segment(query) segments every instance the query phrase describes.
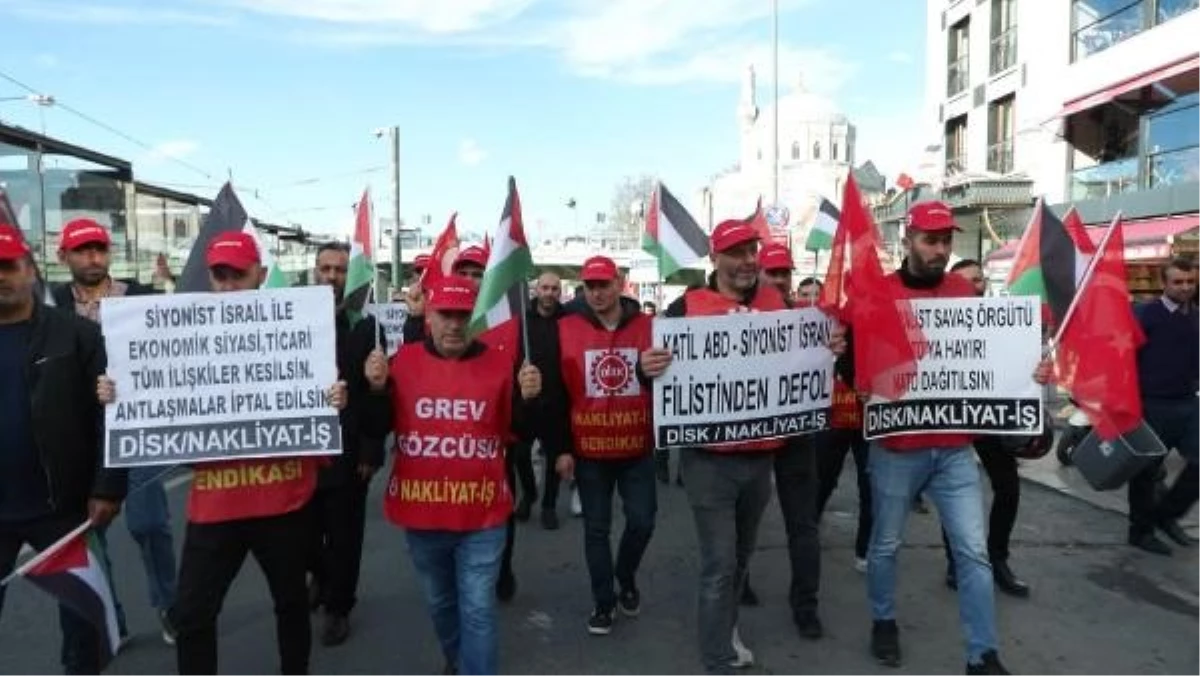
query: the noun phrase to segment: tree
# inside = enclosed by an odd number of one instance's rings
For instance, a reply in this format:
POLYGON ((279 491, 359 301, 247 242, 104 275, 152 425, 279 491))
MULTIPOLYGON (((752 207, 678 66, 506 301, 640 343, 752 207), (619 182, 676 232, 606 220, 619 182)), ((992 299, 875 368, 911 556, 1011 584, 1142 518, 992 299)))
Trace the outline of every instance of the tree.
POLYGON ((654 176, 644 174, 637 177, 625 176, 615 188, 607 220, 608 228, 623 235, 636 237, 640 235, 644 221, 644 210, 649 207, 649 202, 657 180, 654 176), (640 204, 640 210, 634 206, 640 204))

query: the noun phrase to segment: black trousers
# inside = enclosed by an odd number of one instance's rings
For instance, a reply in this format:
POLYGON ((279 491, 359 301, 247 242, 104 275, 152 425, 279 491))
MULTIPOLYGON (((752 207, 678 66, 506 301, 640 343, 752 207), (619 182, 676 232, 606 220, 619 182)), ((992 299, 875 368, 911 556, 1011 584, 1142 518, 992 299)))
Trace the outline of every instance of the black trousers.
POLYGON ((774 456, 774 467, 776 488, 787 537, 791 576, 789 603, 794 613, 813 611, 817 608, 820 577, 820 546, 817 519, 817 502, 819 487, 816 459, 816 439, 814 435, 789 439, 786 446, 774 456))
POLYGON ((817 505, 818 519, 823 512, 839 481, 847 453, 851 452, 855 464, 858 496, 858 521, 855 539, 855 556, 862 559, 866 558, 873 522, 871 483, 868 471, 869 445, 863 436, 861 429, 832 429, 818 434, 817 464, 820 483, 817 505))
POLYGON ((356 593, 360 572, 365 523, 368 483, 361 480, 356 473, 342 484, 317 490, 309 505, 313 536, 310 547, 308 567, 320 592, 320 601, 329 615, 347 616, 356 603, 356 593))
MULTIPOLYGON (((5 577, 11 573, 22 546, 28 544, 36 550, 40 551, 48 547, 83 523, 88 518, 83 514, 67 516, 53 516, 21 522, 0 522, 0 578, 5 577)), ((66 674, 100 674, 100 637, 98 632, 87 620, 72 609, 60 604, 59 609, 59 623, 63 638, 61 650, 61 660, 66 674)), ((0 586, 0 612, 3 608, 6 586, 0 586)))
POLYGON ((1183 517, 1197 501, 1200 490, 1200 474, 1197 461, 1197 447, 1200 442, 1198 427, 1199 408, 1195 396, 1179 399, 1143 399, 1144 419, 1168 449, 1174 448, 1188 462, 1174 483, 1161 498, 1156 501, 1155 488, 1161 463, 1154 463, 1130 480, 1128 484, 1129 514, 1129 536, 1134 537, 1153 532, 1156 527, 1183 517))
POLYGON ((206 524, 188 523, 182 552, 177 601, 171 613, 177 632, 177 658, 179 674, 216 674, 218 665, 217 619, 226 594, 248 554, 252 554, 266 577, 273 600, 281 674, 307 674, 311 647, 311 626, 307 600, 305 552, 311 540, 310 510, 304 508, 284 515, 206 524))
POLYGON ((537 500, 538 494, 537 484, 532 462, 532 442, 519 441, 512 446, 513 459, 512 463, 520 489, 518 494, 516 485, 512 487, 514 499, 531 504, 537 500))
MULTIPOLYGON (((516 520, 514 514, 509 514, 506 525, 506 538, 501 563, 500 578, 512 576, 512 563, 515 544, 516 520)), ((515 496, 516 484, 516 463, 512 453, 506 455, 506 466, 507 480, 511 491, 515 496)))
MULTIPOLYGON (((979 436, 973 444, 988 477, 993 491, 993 500, 989 516, 988 543, 989 558, 991 562, 1005 562, 1009 557, 1011 536, 1017 517, 1020 500, 1020 481, 1016 456, 1004 450, 998 437, 992 436, 979 436)), ((942 534, 945 553, 949 566, 953 566, 953 559, 944 528, 942 534)))

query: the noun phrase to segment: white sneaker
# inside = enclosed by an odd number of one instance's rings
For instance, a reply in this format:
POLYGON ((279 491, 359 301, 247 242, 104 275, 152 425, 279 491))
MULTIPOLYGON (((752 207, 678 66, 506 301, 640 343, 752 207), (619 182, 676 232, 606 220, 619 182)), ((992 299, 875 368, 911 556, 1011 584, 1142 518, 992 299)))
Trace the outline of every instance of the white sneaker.
POLYGON ((754 663, 754 657, 752 652, 743 644, 737 627, 735 627, 732 636, 732 646, 736 654, 736 658, 730 666, 738 669, 752 666, 754 663))
POLYGON ((854 569, 858 572, 863 574, 867 573, 868 569, 868 563, 865 558, 855 557, 854 562, 854 569))
POLYGON ((571 512, 573 516, 578 517, 582 516, 583 511, 578 489, 579 488, 572 488, 571 505, 571 512))

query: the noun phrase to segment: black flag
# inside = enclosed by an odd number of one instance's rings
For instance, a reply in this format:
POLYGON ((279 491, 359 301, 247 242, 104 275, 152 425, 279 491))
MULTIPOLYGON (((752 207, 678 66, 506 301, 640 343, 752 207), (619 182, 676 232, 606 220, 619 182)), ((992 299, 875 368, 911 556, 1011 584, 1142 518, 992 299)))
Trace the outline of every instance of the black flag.
POLYGON ((198 234, 189 254, 187 262, 176 285, 176 292, 182 293, 212 291, 205 259, 207 248, 212 239, 222 233, 242 230, 247 220, 247 214, 236 196, 230 183, 226 183, 219 192, 201 226, 198 234))

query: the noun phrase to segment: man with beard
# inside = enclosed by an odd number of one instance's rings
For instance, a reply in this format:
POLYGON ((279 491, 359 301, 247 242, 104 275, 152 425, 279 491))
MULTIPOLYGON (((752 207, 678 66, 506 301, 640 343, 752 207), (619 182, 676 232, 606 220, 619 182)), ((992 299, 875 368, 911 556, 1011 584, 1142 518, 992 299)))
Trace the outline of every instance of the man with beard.
MULTIPOLYGON (((163 467, 139 467, 128 470, 129 493, 125 502, 126 526, 139 548, 148 583, 150 601, 159 618, 162 638, 169 646, 175 643, 175 631, 168 614, 175 601, 177 589, 175 549, 167 500, 162 483, 163 467)), ((61 233, 58 259, 70 270, 72 282, 53 286, 51 291, 55 304, 93 322, 98 322, 100 302, 105 297, 137 296, 157 293, 154 289, 132 280, 117 280, 110 277, 111 239, 107 230, 93 219, 81 218, 66 223, 61 233)), ((122 644, 129 639, 124 610, 116 596, 116 587, 112 586, 122 644)), ((112 565, 108 562, 106 527, 95 530, 111 575, 112 565)))
POLYGON ((322 645, 335 646, 344 643, 349 635, 348 615, 355 604, 364 533, 366 500, 370 479, 383 463, 382 439, 367 435, 363 426, 364 406, 369 400, 369 386, 362 366, 377 348, 386 354, 387 346, 383 331, 372 316, 366 315, 354 321, 343 304, 350 250, 347 244, 330 241, 317 250, 314 274, 315 284, 332 286, 336 304, 335 329, 339 377, 347 383, 349 402, 340 414, 344 447, 342 454, 320 470, 317 488, 310 504, 315 532, 309 567, 312 580, 310 586, 310 604, 313 608, 324 607, 325 621, 321 637, 322 645))
MULTIPOLYGON (((567 414, 564 392, 560 389, 560 366, 553 356, 558 346, 555 325, 564 312, 561 302, 562 285, 559 275, 548 272, 540 275, 536 281, 535 290, 536 297, 527 312, 526 319, 530 340, 530 361, 542 373, 545 393, 542 419, 545 425, 563 425, 567 414)), ((541 447, 541 452, 546 459, 544 477, 541 523, 547 531, 559 528, 557 509, 560 479, 554 468, 553 458, 562 450, 547 448, 547 441, 555 437, 543 427, 537 431, 541 447)), ((536 479, 532 465, 532 442, 519 441, 514 448, 516 469, 523 493, 515 513, 517 519, 524 520, 529 517, 532 505, 537 499, 536 479)))
MULTIPOLYGON (((897 667, 902 662, 895 608, 896 560, 908 514, 916 494, 921 491, 936 505, 952 550, 956 568, 960 615, 967 642, 967 674, 1008 674, 998 657, 992 573, 985 544, 980 478, 971 449, 974 435, 956 432, 929 430, 881 439, 870 445, 870 472, 875 516, 868 553, 868 592, 873 622, 870 645, 872 654, 884 666, 897 667)), ((961 298, 975 296, 974 286, 961 275, 945 274, 955 231, 959 230, 949 207, 940 202, 923 202, 910 207, 904 246, 907 252, 900 269, 885 278, 897 298, 961 298)), ((1039 385, 1049 381, 1051 362, 1043 360, 1031 376, 1039 385)))

